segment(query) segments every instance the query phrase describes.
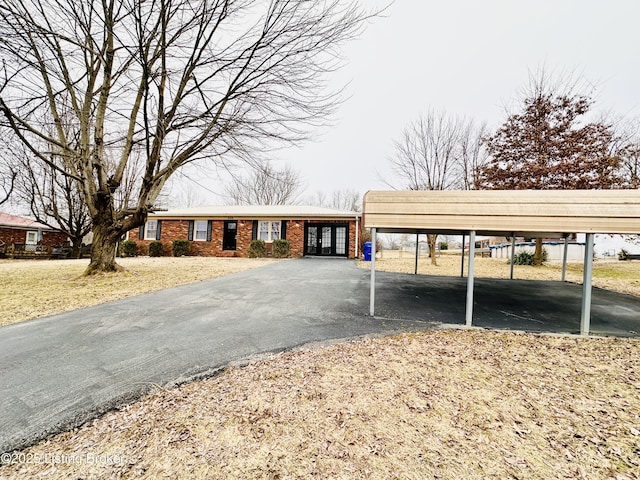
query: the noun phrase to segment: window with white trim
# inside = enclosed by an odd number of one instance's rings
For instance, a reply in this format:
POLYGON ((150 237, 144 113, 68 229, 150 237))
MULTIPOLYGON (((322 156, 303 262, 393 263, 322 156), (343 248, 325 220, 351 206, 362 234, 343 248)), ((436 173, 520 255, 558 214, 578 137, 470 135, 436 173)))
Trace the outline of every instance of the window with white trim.
POLYGON ((24 242, 28 245, 36 245, 38 242, 38 232, 36 231, 28 231, 26 235, 26 242, 24 242))
POLYGON ((281 221, 259 221, 259 233, 258 238, 266 242, 271 242, 281 238, 281 221))
POLYGON ((193 237, 195 241, 206 241, 207 239, 208 222, 206 221, 195 221, 194 232, 194 237, 193 237))
POLYGON ((149 220, 146 222, 145 229, 145 240, 156 240, 157 230, 157 220, 149 220))

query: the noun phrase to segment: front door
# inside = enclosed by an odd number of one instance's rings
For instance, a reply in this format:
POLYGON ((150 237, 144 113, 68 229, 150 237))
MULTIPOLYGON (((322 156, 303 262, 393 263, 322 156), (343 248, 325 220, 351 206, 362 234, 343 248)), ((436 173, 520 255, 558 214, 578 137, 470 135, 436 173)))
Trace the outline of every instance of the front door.
POLYGON ((307 224, 305 230, 305 255, 326 256, 348 256, 348 225, 342 224, 307 224))
POLYGON ((236 249, 237 223, 237 221, 233 220, 228 220, 224 222, 223 245, 223 250, 231 250, 235 251, 236 249))

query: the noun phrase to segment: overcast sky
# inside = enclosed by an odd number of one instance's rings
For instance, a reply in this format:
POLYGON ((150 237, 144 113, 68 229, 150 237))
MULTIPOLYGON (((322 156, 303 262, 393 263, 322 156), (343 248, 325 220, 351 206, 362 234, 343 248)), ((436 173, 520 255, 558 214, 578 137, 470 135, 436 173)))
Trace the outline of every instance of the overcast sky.
MULTIPOLYGON (((430 108, 488 123, 493 129, 506 119, 505 109, 528 82, 529 73, 543 67, 549 72, 573 71, 597 86, 596 108, 631 117, 640 117, 640 0, 528 0, 456 0, 442 1, 396 0, 384 17, 374 20, 361 37, 346 47, 346 66, 332 77, 333 85, 349 83, 349 98, 340 108, 335 118, 335 126, 315 132, 316 141, 275 153, 272 159, 290 164, 301 172, 308 193, 350 188, 363 193, 370 189, 386 188, 379 177, 388 173, 387 158, 393 151, 393 142, 408 123, 430 108)), ((383 0, 362 0, 368 6, 383 5, 383 0)), ((212 196, 207 203, 221 203, 212 196)))

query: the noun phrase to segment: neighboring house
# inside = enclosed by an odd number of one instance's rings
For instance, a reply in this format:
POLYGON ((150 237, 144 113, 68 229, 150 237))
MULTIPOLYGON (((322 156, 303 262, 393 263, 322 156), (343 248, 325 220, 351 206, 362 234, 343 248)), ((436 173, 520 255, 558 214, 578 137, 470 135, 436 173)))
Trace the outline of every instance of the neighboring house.
POLYGON ((18 216, 0 212, 0 252, 4 253, 18 249, 26 252, 47 251, 54 247, 64 245, 68 240, 68 236, 64 233, 30 219, 18 216))
POLYGON ((134 229, 128 233, 128 239, 137 241, 142 251, 146 252, 150 241, 157 240, 164 242, 164 255, 170 255, 172 241, 184 238, 191 241, 190 255, 214 256, 247 257, 251 240, 260 238, 266 242, 268 253, 274 239, 286 239, 290 242, 291 256, 298 257, 312 255, 357 258, 358 252, 360 213, 309 206, 213 206, 178 209, 150 214, 143 228, 134 229))

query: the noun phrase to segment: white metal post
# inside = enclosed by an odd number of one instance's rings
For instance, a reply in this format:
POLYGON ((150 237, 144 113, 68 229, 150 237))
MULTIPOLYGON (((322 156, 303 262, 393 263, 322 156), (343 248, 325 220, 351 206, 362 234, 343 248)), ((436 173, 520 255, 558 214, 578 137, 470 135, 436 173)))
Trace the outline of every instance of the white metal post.
POLYGON ((472 327, 473 309, 474 287, 474 272, 475 240, 476 231, 470 231, 469 240, 469 251, 468 270, 466 312, 466 327, 472 327))
POLYGON ((374 317, 375 309, 375 270, 376 248, 376 229, 375 227, 371 229, 372 252, 371 253, 371 264, 370 287, 370 315, 374 317))
POLYGON ((461 259, 461 272, 460 276, 463 277, 464 277, 464 266, 465 246, 465 236, 463 233, 462 238, 462 247, 461 254, 462 252, 461 259))
POLYGON ((585 255, 584 259, 583 290, 581 314, 581 325, 580 332, 582 336, 589 336, 590 324, 591 305, 592 283, 593 261, 594 239, 594 235, 590 233, 586 235, 585 255))
POLYGON ((562 269, 562 276, 561 280, 564 282, 566 279, 566 272, 568 253, 568 237, 569 236, 565 235, 564 240, 563 260, 562 269))
POLYGON ((414 274, 416 274, 418 273, 418 269, 419 249, 419 233, 417 233, 416 236, 416 242, 415 259, 415 263, 414 274))
POLYGON ((515 248, 515 235, 513 232, 512 237, 511 247, 510 266, 510 279, 513 279, 514 275, 514 268, 515 248))

